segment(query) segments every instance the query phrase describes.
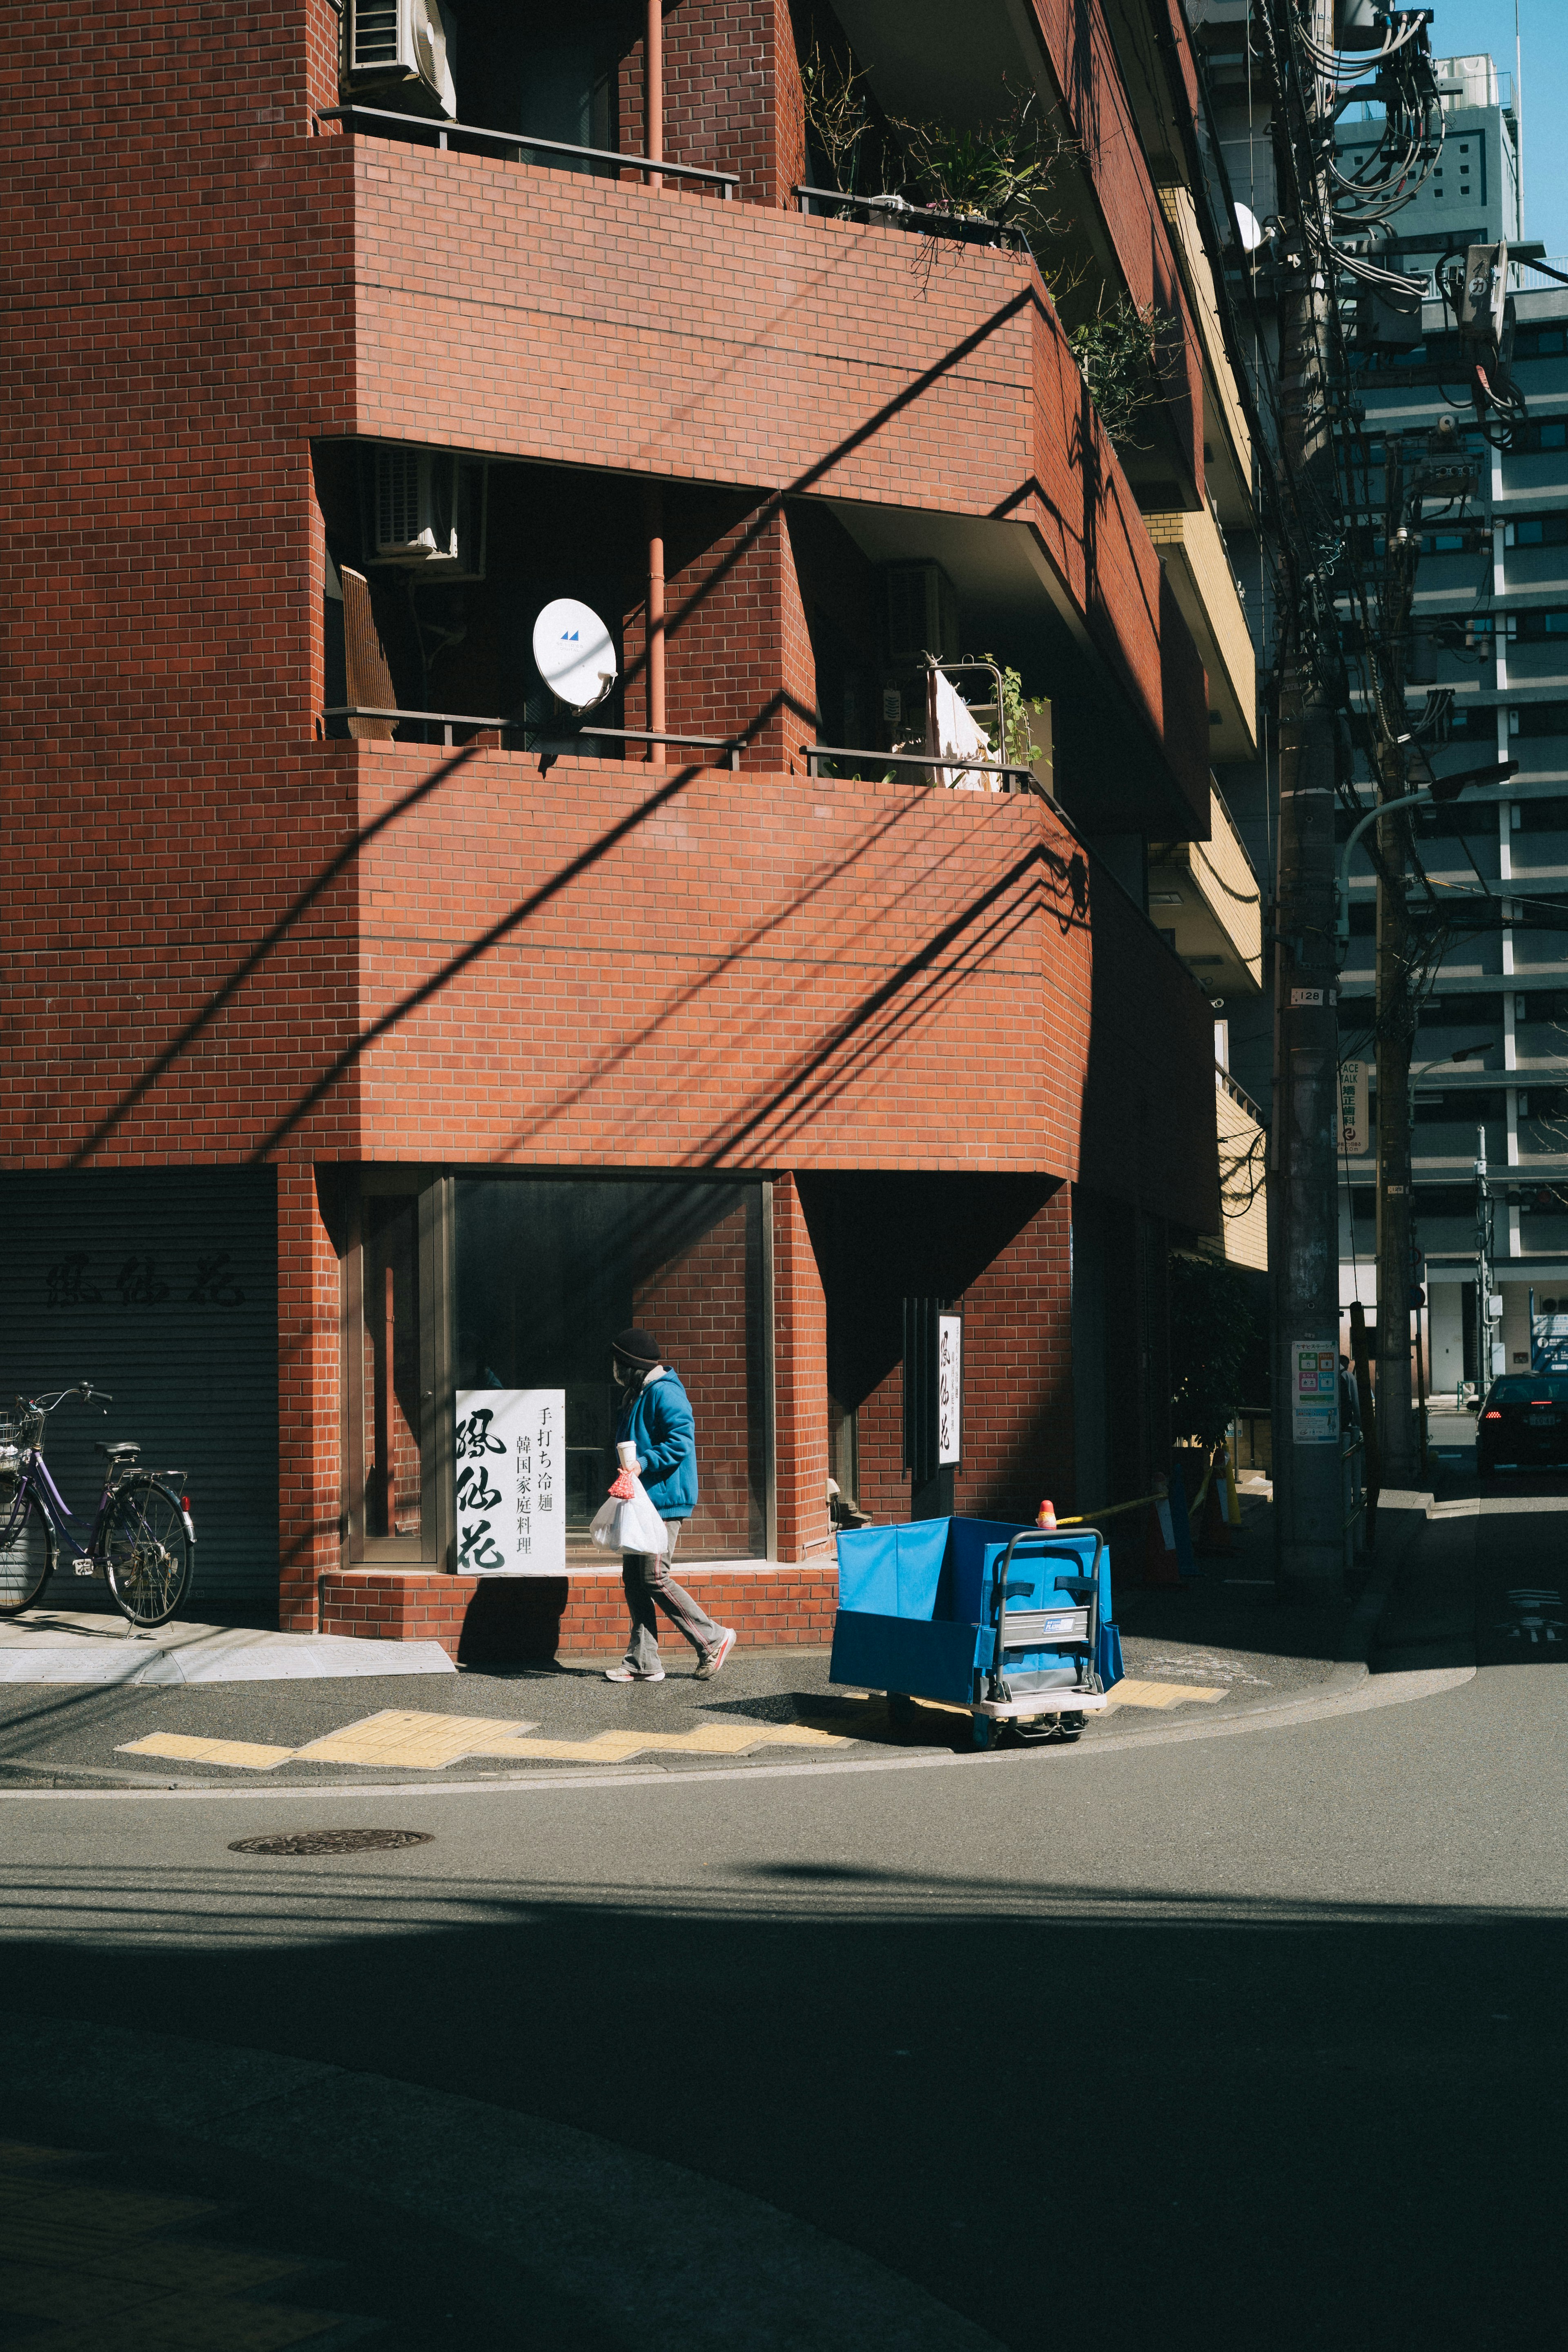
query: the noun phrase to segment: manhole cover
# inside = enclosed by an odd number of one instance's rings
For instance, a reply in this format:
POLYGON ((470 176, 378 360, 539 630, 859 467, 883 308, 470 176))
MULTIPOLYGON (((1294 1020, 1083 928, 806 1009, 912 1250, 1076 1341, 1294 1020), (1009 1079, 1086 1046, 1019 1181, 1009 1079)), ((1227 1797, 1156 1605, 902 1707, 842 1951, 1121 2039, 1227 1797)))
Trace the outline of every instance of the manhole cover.
POLYGON ((368 1851, 399 1849, 434 1841, 432 1833, 403 1830, 341 1829, 274 1833, 231 1842, 227 1850, 237 1853, 274 1855, 333 1855, 368 1851))

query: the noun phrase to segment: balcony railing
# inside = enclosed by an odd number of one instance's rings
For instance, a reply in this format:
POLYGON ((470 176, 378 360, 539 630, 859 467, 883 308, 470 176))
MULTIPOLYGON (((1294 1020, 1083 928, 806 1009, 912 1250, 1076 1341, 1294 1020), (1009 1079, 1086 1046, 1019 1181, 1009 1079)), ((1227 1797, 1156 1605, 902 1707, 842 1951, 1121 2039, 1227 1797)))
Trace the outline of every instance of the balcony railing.
POLYGON ((725 200, 734 199, 741 175, 647 157, 581 146, 531 134, 495 131, 447 120, 351 103, 319 111, 316 121, 341 121, 351 128, 358 121, 372 127, 398 126, 397 135, 407 136, 410 131, 435 137, 438 149, 447 150, 453 140, 473 141, 508 152, 519 163, 535 156, 604 163, 666 178, 684 179, 718 188, 725 200))
POLYGON ((1023 231, 977 215, 966 216, 944 210, 913 205, 896 194, 859 196, 798 184, 793 189, 802 212, 811 214, 816 207, 875 220, 927 236, 994 247, 998 246, 1027 255, 1031 250, 1023 231))
MULTIPOLYGON (((582 728, 566 736, 532 730, 514 716, 440 713, 392 707, 354 705, 328 707, 321 713, 322 719, 368 719, 441 729, 444 747, 453 747, 455 729, 468 732, 498 732, 525 739, 519 748, 552 760, 573 753, 581 744, 605 741, 717 751, 724 755, 723 763, 737 773, 744 739, 699 737, 692 735, 600 726, 582 728)), ((701 764, 719 766, 717 760, 701 764)))
POLYGON ((956 775, 973 774, 1000 777, 1004 791, 1026 791, 1032 789, 1055 805, 1051 796, 1028 767, 981 761, 972 757, 955 754, 880 752, 858 748, 801 744, 799 751, 805 759, 808 777, 816 778, 822 773, 821 762, 826 761, 875 768, 951 772, 956 775))

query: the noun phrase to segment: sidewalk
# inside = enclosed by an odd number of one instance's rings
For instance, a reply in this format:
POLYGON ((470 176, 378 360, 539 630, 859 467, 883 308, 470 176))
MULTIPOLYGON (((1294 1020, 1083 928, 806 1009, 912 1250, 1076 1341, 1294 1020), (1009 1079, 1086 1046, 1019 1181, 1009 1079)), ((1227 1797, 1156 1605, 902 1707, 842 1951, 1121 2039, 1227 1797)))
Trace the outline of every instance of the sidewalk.
MULTIPOLYGON (((322 1636, 177 1622, 152 1631, 139 1631, 116 1612, 57 1610, 43 1606, 0 1623, 0 1684, 22 1683, 154 1685, 377 1676, 386 1674, 383 1645, 351 1637, 322 1636)), ((439 1643, 423 1642, 397 1645, 400 1675, 453 1674, 455 1667, 439 1643)))
MULTIPOLYGON (((0 1629, 0 1788, 258 1784, 363 1786, 416 1777, 500 1778, 581 1767, 679 1773, 831 1758, 889 1757, 971 1747, 968 1712, 919 1705, 911 1720, 891 1721, 882 1697, 831 1685, 828 1649, 740 1648, 714 1682, 696 1682, 684 1643, 667 1642, 662 1685, 608 1685, 601 1654, 563 1657, 550 1664, 454 1668, 441 1647, 207 1627, 173 1627, 148 1638, 99 1617, 43 1611, 0 1629)), ((1355 1595, 1328 1612, 1280 1607, 1273 1598, 1270 1505, 1251 1497, 1228 1556, 1199 1561, 1200 1574, 1170 1590, 1121 1586, 1116 1602, 1127 1674, 1105 1715, 1089 1718, 1082 1743, 1155 1732, 1173 1719, 1199 1722, 1284 1707, 1343 1691, 1366 1676, 1365 1642, 1358 1642, 1355 1595)), ((1398 1535, 1396 1498, 1388 1497, 1383 1531, 1391 1559, 1398 1535)), ((1423 1518, 1426 1496, 1408 1501, 1423 1518)))

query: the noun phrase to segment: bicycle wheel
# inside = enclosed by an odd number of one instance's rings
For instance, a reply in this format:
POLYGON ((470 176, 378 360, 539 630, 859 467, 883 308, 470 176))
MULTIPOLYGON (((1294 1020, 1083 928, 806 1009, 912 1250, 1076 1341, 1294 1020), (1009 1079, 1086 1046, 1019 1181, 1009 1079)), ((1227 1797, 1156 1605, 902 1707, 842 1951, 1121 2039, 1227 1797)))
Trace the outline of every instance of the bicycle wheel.
POLYGON ((173 1616, 184 1597, 192 1570, 192 1546, 179 1496, 168 1488, 148 1478, 129 1481, 113 1498, 104 1533, 104 1559, 110 1590, 118 1607, 133 1623, 156 1627, 173 1616))
POLYGON ((0 1477, 0 1617, 13 1617, 38 1601, 54 1564, 54 1535, 36 1493, 28 1493, 24 1510, 16 1511, 20 1481, 14 1473, 0 1477))

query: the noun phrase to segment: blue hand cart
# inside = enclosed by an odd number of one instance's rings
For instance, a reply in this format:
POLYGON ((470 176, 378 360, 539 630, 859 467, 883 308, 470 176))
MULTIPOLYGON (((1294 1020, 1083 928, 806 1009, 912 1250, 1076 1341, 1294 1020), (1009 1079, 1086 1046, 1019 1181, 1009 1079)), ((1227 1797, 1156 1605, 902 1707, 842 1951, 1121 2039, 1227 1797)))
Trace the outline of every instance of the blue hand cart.
POLYGON ((953 1517, 838 1534, 839 1598, 830 1671, 833 1681, 886 1692, 894 1712, 919 1697, 968 1708, 976 1747, 990 1747, 999 1724, 1011 1723, 1026 1737, 1077 1738, 1088 1715, 1104 1710, 1108 1691, 1121 1676, 1121 1644, 1111 1612, 1110 1552, 1099 1532, 1055 1533, 1026 1526, 953 1517))

